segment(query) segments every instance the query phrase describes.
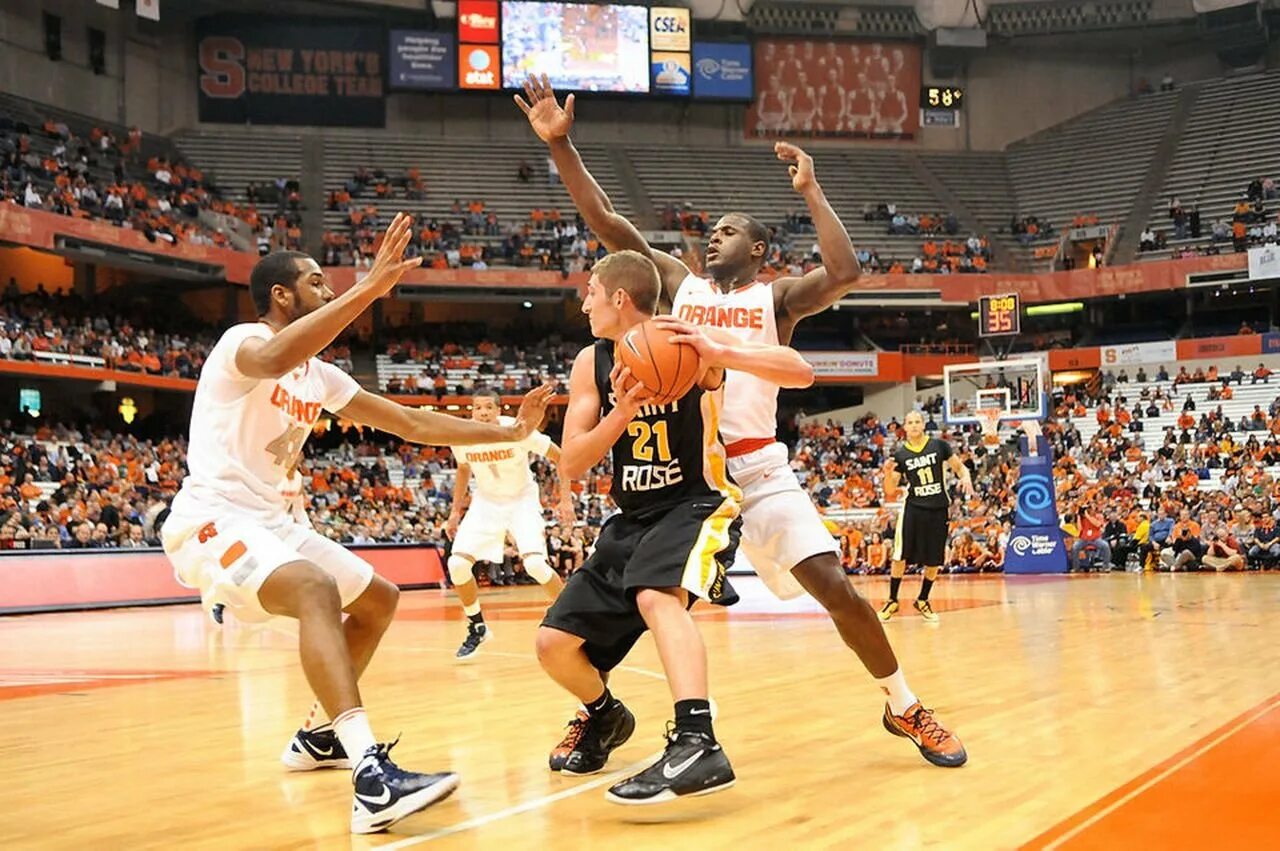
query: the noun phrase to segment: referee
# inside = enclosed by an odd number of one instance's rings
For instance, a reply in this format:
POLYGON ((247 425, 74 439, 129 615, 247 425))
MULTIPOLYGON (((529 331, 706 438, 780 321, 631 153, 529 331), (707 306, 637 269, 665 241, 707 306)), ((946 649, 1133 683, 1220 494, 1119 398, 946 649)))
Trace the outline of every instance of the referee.
POLYGON ((879 612, 880 619, 887 622, 899 611, 898 591, 908 563, 923 567, 924 578, 919 596, 913 605, 928 623, 939 621, 928 600, 931 588, 946 557, 949 499, 944 477, 944 464, 957 477, 965 494, 972 497, 974 490, 969 471, 955 454, 947 441, 925 436, 923 415, 916 410, 907 414, 904 423, 906 438, 885 464, 884 489, 886 503, 898 499, 899 486, 905 484, 905 496, 896 527, 892 560, 889 599, 879 612))

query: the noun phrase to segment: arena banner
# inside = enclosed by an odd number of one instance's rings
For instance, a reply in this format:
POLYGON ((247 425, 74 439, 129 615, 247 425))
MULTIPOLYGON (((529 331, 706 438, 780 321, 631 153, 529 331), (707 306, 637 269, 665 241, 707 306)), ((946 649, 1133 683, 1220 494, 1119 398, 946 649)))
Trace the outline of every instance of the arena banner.
POLYGON ((1261 354, 1275 354, 1280 353, 1280 333, 1276 332, 1268 332, 1260 335, 1261 354))
MULTIPOLYGON (((81 551, 36 550, 31 552, 11 551, 0 554, 0 615, 25 612, 95 608, 140 604, 199 602, 199 592, 176 583, 171 564, 163 552, 156 550, 123 550, 81 551)), ((434 547, 410 545, 349 546, 354 552, 372 565, 378 574, 401 586, 443 585, 444 576, 440 554, 434 547)))
POLYGON ((416 90, 453 90, 456 86, 457 65, 454 36, 450 33, 409 30, 392 30, 390 34, 388 79, 391 89, 416 90))
POLYGON ((750 101, 753 96, 752 62, 751 45, 744 43, 696 42, 693 47, 693 96, 697 99, 709 99, 750 101))
POLYGON ((1176 342, 1172 340, 1165 341, 1101 347, 1101 364, 1102 368, 1135 364, 1169 363, 1178 360, 1178 354, 1176 342))
POLYGON ((219 15, 197 21, 199 119, 204 122, 237 124, 382 127, 385 123, 384 73, 387 34, 384 28, 364 22, 338 20, 219 15))
POLYGON ((814 369, 815 378, 876 378, 880 371, 877 352, 804 351, 800 353, 814 369))
POLYGON ((755 102, 749 107, 743 129, 748 138, 775 137, 859 138, 885 140, 912 140, 918 133, 922 54, 919 46, 910 42, 771 37, 758 39, 755 45, 755 102))
POLYGON ((1269 244, 1248 249, 1248 268, 1250 280, 1260 280, 1280 278, 1280 246, 1273 244, 1269 244))

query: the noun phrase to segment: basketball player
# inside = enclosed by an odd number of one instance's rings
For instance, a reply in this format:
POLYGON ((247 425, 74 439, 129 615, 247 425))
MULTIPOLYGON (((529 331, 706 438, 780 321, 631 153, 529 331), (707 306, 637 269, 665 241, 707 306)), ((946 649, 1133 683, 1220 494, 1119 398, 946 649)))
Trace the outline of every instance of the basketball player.
POLYGON ((285 483, 323 409, 417 443, 464 444, 524 440, 541 420, 553 388, 545 386, 527 395, 515 425, 500 426, 407 408, 361 389, 351 377, 316 356, 421 259, 401 259, 411 234, 411 218, 398 214, 386 233, 367 276, 336 298, 316 261, 301 252, 277 252, 260 259, 251 274, 250 289, 260 320, 231 327, 210 352, 198 381, 191 420, 189 470, 160 534, 179 582, 200 589, 204 606, 224 605, 225 612, 249 623, 283 615, 298 620, 301 665, 317 700, 310 719, 288 744, 281 760, 293 770, 354 767, 351 831, 373 833, 449 795, 459 783, 454 773, 420 774, 401 770, 388 757, 393 744, 376 743, 356 684, 394 615, 399 589, 374 573, 370 565, 298 521, 285 483))
POLYGON ((602 529, 593 554, 570 579, 544 619, 537 636, 537 655, 548 675, 582 702, 583 710, 551 757, 551 768, 572 775, 602 771, 612 750, 624 743, 634 731, 635 717, 606 687, 605 678, 646 630, 652 630, 674 702, 675 718, 663 756, 649 768, 612 786, 605 797, 618 804, 654 804, 684 795, 713 793, 733 785, 734 773, 712 730, 705 647, 689 611, 696 599, 729 602, 724 573, 739 543, 739 491, 728 477, 716 426, 725 367, 748 368, 764 378, 794 387, 812 383, 812 369, 793 349, 740 343, 713 328, 710 333, 670 318, 664 324, 699 352, 705 372, 685 396, 666 404, 646 403, 653 397, 638 383, 625 390, 631 371, 614 362, 614 344, 635 346, 632 330, 655 314, 660 292, 659 273, 647 254, 622 250, 603 259, 594 266, 583 305, 597 343, 579 352, 572 369, 561 466, 565 479, 581 477, 610 452, 614 471, 611 495, 620 510, 602 529))
MULTIPOLYGON (((553 600, 564 585, 549 563, 544 522, 538 486, 529 468, 529 452, 536 452, 558 465, 561 450, 543 432, 535 431, 521 442, 451 447, 459 466, 451 511, 445 530, 453 542, 447 566, 468 621, 468 633, 455 657, 461 661, 473 658, 490 633, 482 615, 473 568, 477 561, 502 562, 507 534, 513 538, 526 573, 540 584, 553 600), (475 494, 470 496, 467 485, 474 480, 475 494)), ((472 417, 475 421, 510 426, 515 420, 500 416, 501 395, 492 390, 479 392, 472 398, 472 417)), ((575 521, 572 495, 567 481, 561 480, 557 520, 571 530, 575 521)))
MULTIPOLYGON (((524 90, 530 101, 515 97, 537 134, 547 143, 570 195, 587 224, 610 250, 630 248, 649 254, 661 273, 664 300, 681 319, 725 329, 741 340, 770 344, 789 343, 797 321, 828 308, 853 288, 860 272, 850 239, 814 177, 811 157, 784 141, 774 145, 779 159, 791 161, 792 187, 805 198, 825 265, 800 276, 761 281, 758 276, 768 252, 768 230, 752 217, 737 212, 721 217, 711 232, 704 265, 710 279, 694 276, 680 260, 650 248, 637 228, 614 211, 606 195, 586 169, 568 137, 573 121, 573 94, 561 109, 548 82, 529 78, 524 90)), ((961 766, 967 757, 958 737, 946 730, 910 690, 874 610, 854 589, 844 573, 835 543, 789 466, 787 448, 775 438, 778 383, 730 369, 726 382, 726 403, 720 429, 725 440, 731 474, 744 492, 742 550, 772 591, 784 600, 808 592, 827 610, 846 645, 855 651, 888 698, 882 722, 891 733, 911 738, 927 761, 944 766, 961 766)))
POLYGON ((973 497, 974 489, 969 470, 954 453, 949 442, 925 435, 923 414, 913 409, 904 419, 905 438, 884 466, 884 489, 886 502, 896 501, 902 477, 906 478, 906 492, 896 526, 892 559, 889 599, 879 612, 880 619, 887 622, 899 611, 898 591, 908 563, 921 566, 924 572, 921 591, 913 606, 927 622, 938 623, 938 617, 927 598, 945 559, 949 525, 948 516, 950 501, 944 478, 944 466, 950 468, 966 494, 973 497))

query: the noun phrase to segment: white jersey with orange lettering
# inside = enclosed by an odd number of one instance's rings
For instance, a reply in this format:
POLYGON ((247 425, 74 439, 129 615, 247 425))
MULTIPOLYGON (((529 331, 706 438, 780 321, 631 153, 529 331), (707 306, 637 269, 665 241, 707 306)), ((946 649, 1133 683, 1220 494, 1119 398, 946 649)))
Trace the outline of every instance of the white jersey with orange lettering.
POLYGON ((249 338, 270 339, 275 332, 265 323, 243 323, 227 330, 208 356, 200 374, 194 399, 187 457, 189 472, 175 498, 160 537, 180 583, 200 589, 205 604, 222 603, 242 620, 263 620, 269 616, 257 601, 257 591, 274 570, 287 563, 302 561, 315 563, 335 577, 344 607, 356 599, 370 583, 373 569, 362 560, 295 519, 288 479, 322 410, 339 411, 361 390, 357 382, 339 369, 314 357, 277 379, 257 379, 243 374, 236 366, 236 353, 249 338))
MULTIPOLYGON (((452 551, 476 561, 501 562, 506 537, 512 537, 521 556, 546 553, 545 528, 537 483, 530 468, 530 452, 546 456, 552 443, 547 435, 535 431, 522 441, 504 443, 451 447, 456 460, 469 466, 474 487, 471 502, 453 541, 452 551)), ((512 425, 516 420, 506 416, 498 418, 501 425, 512 425)))
MULTIPOLYGON (((785 600, 805 593, 790 571, 811 556, 839 552, 818 512, 789 465, 787 447, 776 441, 778 385, 747 373, 727 369, 720 429, 725 446, 730 474, 743 493, 742 512, 743 526, 739 552, 776 595, 785 600)), ((729 331, 744 342, 778 345, 773 283, 758 281, 724 293, 712 282, 690 274, 682 281, 673 300, 673 315, 695 324, 713 326, 729 331)))

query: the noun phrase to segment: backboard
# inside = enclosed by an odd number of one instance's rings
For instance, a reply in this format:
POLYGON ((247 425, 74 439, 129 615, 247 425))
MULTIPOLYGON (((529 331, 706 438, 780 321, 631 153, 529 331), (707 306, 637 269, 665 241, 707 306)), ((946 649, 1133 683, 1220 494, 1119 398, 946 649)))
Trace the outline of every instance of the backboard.
POLYGON ((1042 359, 1031 358, 1022 360, 988 361, 944 366, 944 420, 950 424, 979 423, 978 410, 1000 408, 1000 420, 1044 419, 1047 415, 1050 391, 1048 368, 1042 359))

